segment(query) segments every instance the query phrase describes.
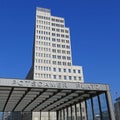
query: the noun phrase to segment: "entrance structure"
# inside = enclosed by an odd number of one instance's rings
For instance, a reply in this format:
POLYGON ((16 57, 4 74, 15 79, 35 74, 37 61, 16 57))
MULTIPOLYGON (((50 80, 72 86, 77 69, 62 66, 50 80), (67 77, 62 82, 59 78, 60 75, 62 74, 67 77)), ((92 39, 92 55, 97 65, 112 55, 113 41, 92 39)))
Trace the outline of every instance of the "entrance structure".
POLYGON ((82 116, 82 106, 80 106, 84 103, 85 105, 86 120, 115 120, 113 109, 110 92, 109 85, 103 84, 89 84, 77 82, 53 81, 44 81, 30 80, 10 79, 5 79, 1 78, 0 81, 0 111, 3 112, 7 112, 11 111, 12 112, 16 111, 27 112, 47 112, 56 112, 56 116, 57 120, 85 120, 82 116))

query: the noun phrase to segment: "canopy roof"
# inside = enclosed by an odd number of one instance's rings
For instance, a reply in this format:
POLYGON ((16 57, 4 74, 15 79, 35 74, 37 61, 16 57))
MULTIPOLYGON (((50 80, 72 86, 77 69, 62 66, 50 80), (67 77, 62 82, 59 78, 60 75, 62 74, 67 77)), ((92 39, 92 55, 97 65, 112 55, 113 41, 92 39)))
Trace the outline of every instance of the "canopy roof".
POLYGON ((83 101, 85 100, 103 93, 107 91, 109 91, 109 85, 101 84, 87 84, 78 82, 60 81, 49 81, 43 80, 45 81, 37 80, 28 80, 12 79, 8 79, 0 78, 0 110, 1 112, 10 111, 55 111, 83 101))

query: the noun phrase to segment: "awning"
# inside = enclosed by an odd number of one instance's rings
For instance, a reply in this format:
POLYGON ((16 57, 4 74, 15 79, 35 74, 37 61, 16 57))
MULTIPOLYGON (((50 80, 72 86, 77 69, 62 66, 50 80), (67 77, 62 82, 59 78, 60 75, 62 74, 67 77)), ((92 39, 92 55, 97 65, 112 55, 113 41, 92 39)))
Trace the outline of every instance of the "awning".
POLYGON ((109 91, 109 85, 103 84, 89 84, 77 82, 61 81, 49 81, 43 80, 45 81, 37 80, 28 80, 12 79, 8 79, 0 78, 0 112, 15 111, 55 111, 71 105, 76 104, 90 98, 91 97, 96 96, 103 93, 107 91, 109 91))

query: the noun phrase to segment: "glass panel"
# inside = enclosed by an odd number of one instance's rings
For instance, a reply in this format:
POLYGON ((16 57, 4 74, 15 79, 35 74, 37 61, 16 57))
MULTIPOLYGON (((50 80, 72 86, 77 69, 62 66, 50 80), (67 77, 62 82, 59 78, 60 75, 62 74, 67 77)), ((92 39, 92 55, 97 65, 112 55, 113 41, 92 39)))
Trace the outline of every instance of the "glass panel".
POLYGON ((100 96, 100 100, 102 112, 103 120, 110 120, 109 117, 107 103, 105 94, 101 94, 100 96))
POLYGON ((89 98, 87 101, 87 108, 88 120, 93 120, 92 109, 91 100, 89 98))
POLYGON ((99 106, 98 99, 99 98, 95 97, 93 99, 93 104, 94 114, 95 120, 100 120, 100 111, 99 106))

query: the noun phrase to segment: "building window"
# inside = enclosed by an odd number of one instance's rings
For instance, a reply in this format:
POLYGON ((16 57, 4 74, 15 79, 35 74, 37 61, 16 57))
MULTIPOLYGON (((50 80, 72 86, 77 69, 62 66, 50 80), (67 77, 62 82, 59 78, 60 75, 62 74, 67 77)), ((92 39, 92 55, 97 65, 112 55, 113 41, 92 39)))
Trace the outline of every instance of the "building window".
POLYGON ((62 48, 65 48, 65 45, 62 45, 62 48))
POLYGON ((62 56, 62 59, 65 60, 66 58, 66 56, 62 56))
POLYGON ((49 71, 51 71, 51 67, 49 67, 49 71))
POLYGON ((56 44, 52 44, 52 47, 56 47, 56 44))
POLYGON ((56 68, 53 68, 53 71, 56 72, 56 68))
POLYGON ((57 42, 60 42, 60 39, 57 39, 57 42))
POLYGON ((68 72, 71 73, 71 69, 68 69, 68 72))
POLYGON ((64 80, 68 79, 66 78, 68 77, 64 76, 64 80))
POLYGON ((59 30, 61 29, 56 29, 57 32, 61 31, 59 30))
POLYGON ((56 79, 56 75, 53 75, 53 78, 56 79))
POLYGON ((56 56, 56 55, 52 55, 52 56, 55 60, 56 56))
POLYGON ((62 50, 62 53, 65 54, 66 53, 65 50, 62 50))
POLYGON ((79 80, 81 80, 81 77, 78 77, 79 80))
POLYGON ((67 51, 67 54, 70 54, 70 51, 67 51))
POLYGON ((69 76, 69 80, 73 79, 71 78, 73 77, 69 76))
POLYGON ((63 65, 66 65, 66 62, 63 62, 63 65))
POLYGON ((76 80, 76 76, 74 76, 74 80, 76 80))
POLYGON ((68 30, 65 30, 65 33, 68 33, 68 30))
POLYGON ((66 35, 66 38, 69 38, 69 35, 66 35))
POLYGON ((64 72, 66 72, 66 69, 64 69, 64 72))
POLYGON ((58 61, 58 65, 61 65, 61 62, 58 61))
POLYGON ((57 34, 57 37, 60 37, 60 34, 57 34))
POLYGON ((78 73, 80 73, 80 70, 78 70, 78 73))
POLYGON ((68 45, 65 47, 69 49, 71 47, 68 45))
POLYGON ((65 40, 62 39, 62 43, 65 43, 65 40))
POLYGON ((54 66, 56 63, 56 61, 53 61, 54 66))
POLYGON ((57 44, 57 47, 60 48, 60 44, 57 44))
POLYGON ((59 75, 59 79, 61 79, 61 75, 59 75))
POLYGON ((49 73, 49 78, 51 78, 51 75, 49 73))
POLYGON ((67 60, 71 60, 71 58, 69 57, 67 57, 67 60))
POLYGON ((55 31, 55 28, 52 28, 52 31, 55 31))
POLYGON ((71 63, 69 62, 66 64, 69 66, 71 66, 71 63))
POLYGON ((62 30, 61 28, 61 32, 64 32, 63 28, 62 30))
POLYGON ((52 38, 52 41, 55 42, 55 38, 52 38))
POLYGON ((57 50, 57 53, 61 53, 61 50, 57 50))
POLYGON ((64 37, 64 34, 61 34, 61 37, 64 37))
POLYGON ((69 40, 66 40, 66 43, 69 43, 69 40))
POLYGON ((76 73, 76 70, 74 68, 73 73, 76 73))
POLYGON ((55 36, 55 33, 52 33, 52 36, 55 36))
POLYGON ((58 59, 61 59, 61 56, 57 56, 58 59))
POLYGON ((61 68, 58 68, 58 71, 61 72, 61 68))
POLYGON ((52 52, 56 53, 56 49, 52 49, 52 52))

